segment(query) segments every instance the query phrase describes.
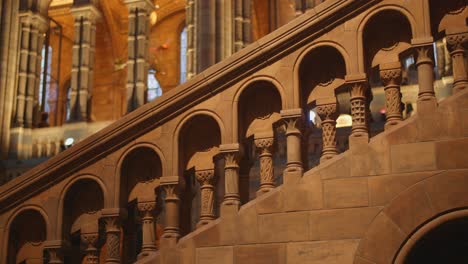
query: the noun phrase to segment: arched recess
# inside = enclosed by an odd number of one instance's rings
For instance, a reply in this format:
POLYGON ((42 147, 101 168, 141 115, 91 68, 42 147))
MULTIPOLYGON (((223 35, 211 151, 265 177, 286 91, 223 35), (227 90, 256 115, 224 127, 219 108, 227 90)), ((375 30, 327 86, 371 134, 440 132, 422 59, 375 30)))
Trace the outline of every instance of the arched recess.
MULTIPOLYGON (((300 105, 306 114, 307 120, 305 139, 305 145, 303 157, 303 162, 305 169, 312 167, 318 164, 323 152, 323 144, 322 129, 313 129, 316 128, 322 128, 321 119, 317 110, 317 105, 334 105, 336 109, 332 114, 333 116, 350 115, 350 100, 345 81, 345 77, 348 73, 347 68, 346 54, 339 46, 323 45, 317 45, 302 55, 297 67, 297 75, 299 91, 300 105)), ((345 130, 338 129, 336 136, 336 142, 330 144, 336 144, 337 150, 345 151, 348 147, 349 126, 345 130)))
POLYGON ((286 155, 286 144, 284 132, 282 125, 280 112, 284 106, 284 97, 281 89, 278 83, 268 78, 262 78, 249 82, 240 89, 234 100, 234 117, 233 122, 237 122, 233 127, 238 129, 234 132, 239 143, 243 149, 243 156, 240 162, 240 176, 239 189, 242 203, 246 203, 256 197, 256 193, 259 189, 261 184, 261 169, 259 155, 262 152, 255 142, 264 139, 271 141, 271 146, 268 147, 268 151, 273 155, 272 169, 274 169, 274 183, 278 184, 282 183, 282 172, 285 167, 286 155))
MULTIPOLYGON (((369 263, 401 263, 411 250, 421 239, 428 232, 441 224, 460 217, 460 215, 455 211, 464 210, 463 217, 466 217, 466 209, 468 206, 468 170, 461 170, 457 171, 450 171, 434 175, 410 187, 391 200, 391 201, 375 218, 368 228, 357 249, 354 263, 362 263, 360 259, 365 259, 369 263)), ((441 250, 445 245, 441 244, 440 246, 441 250)))
MULTIPOLYGON (((122 253, 128 261, 136 261, 138 256, 142 249, 142 243, 143 233, 140 215, 144 217, 144 212, 139 211, 138 203, 148 203, 155 204, 154 209, 149 213, 153 216, 159 215, 159 219, 163 219, 162 213, 163 211, 163 199, 161 190, 159 184, 159 180, 163 172, 163 168, 162 161, 159 154, 152 145, 146 144, 138 144, 125 153, 119 167, 119 174, 120 178, 118 188, 119 192, 119 208, 127 208, 128 216, 123 223, 124 233, 124 240, 122 253)), ((156 246, 159 247, 159 238, 162 233, 162 223, 158 220, 155 225, 154 234, 156 246)))
POLYGON ((101 216, 101 209, 103 209, 105 204, 105 194, 99 182, 89 177, 83 177, 70 184, 62 198, 62 225, 57 225, 62 228, 62 240, 70 242, 70 249, 64 258, 66 263, 80 263, 83 257, 83 253, 81 250, 81 233, 85 231, 88 233, 99 233, 99 220, 101 216))
POLYGON ((8 226, 8 230, 6 238, 7 246, 6 263, 42 263, 43 257, 44 243, 47 239, 47 233, 49 227, 46 216, 42 210, 33 206, 27 206, 13 216, 8 226))
POLYGON ((212 216, 217 215, 217 211, 224 195, 224 185, 223 172, 221 164, 222 160, 219 156, 219 146, 222 142, 222 129, 219 122, 211 115, 200 113, 196 113, 184 120, 179 130, 177 130, 177 161, 178 175, 184 179, 185 183, 181 192, 181 228, 182 236, 194 230, 201 220, 201 187, 203 180, 201 177, 197 177, 198 173, 207 172, 207 179, 206 184, 214 185, 214 192, 211 197, 207 198, 211 202, 212 216))
POLYGON ((414 33, 415 27, 413 23, 412 18, 405 10, 391 7, 377 10, 367 17, 362 25, 362 34, 363 66, 368 78, 368 82, 370 87, 368 98, 372 102, 368 102, 371 114, 369 117, 369 123, 371 136, 379 133, 384 130, 384 125, 389 123, 394 124, 400 121, 392 119, 401 119, 411 115, 416 103, 410 98, 417 97, 417 89, 408 90, 403 86, 417 84, 417 74, 414 56, 411 43, 414 33), (384 85, 393 85, 398 88, 393 88, 388 90, 384 90, 384 85), (402 93, 396 91, 396 89, 403 91, 402 93), (386 121, 391 117, 392 121, 386 121))

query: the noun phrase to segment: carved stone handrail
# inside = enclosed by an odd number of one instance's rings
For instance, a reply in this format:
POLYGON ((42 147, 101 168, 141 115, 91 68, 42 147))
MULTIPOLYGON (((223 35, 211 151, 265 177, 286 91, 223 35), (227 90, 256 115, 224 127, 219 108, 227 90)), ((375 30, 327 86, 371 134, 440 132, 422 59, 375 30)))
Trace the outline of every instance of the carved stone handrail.
POLYGON ((209 68, 178 87, 170 91, 154 101, 141 107, 107 127, 40 165, 0 187, 0 212, 6 211, 77 171, 108 155, 138 137, 152 130, 214 94, 228 88, 241 79, 300 48, 361 11, 381 1, 382 0, 330 0, 307 12, 274 32, 255 42, 223 61, 209 68))

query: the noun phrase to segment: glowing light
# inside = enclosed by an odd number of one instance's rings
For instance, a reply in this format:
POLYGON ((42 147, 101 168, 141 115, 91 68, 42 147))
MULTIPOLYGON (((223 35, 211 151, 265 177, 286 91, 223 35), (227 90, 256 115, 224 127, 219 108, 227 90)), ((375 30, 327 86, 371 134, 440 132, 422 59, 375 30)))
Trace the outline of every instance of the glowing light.
POLYGON ((157 18, 157 14, 154 10, 150 15, 150 22, 153 27, 156 23, 157 21, 158 16, 157 18))
POLYGON ((336 126, 337 128, 344 127, 351 127, 352 125, 352 119, 351 115, 346 114, 342 114, 337 118, 336 122, 336 126))
POLYGON ((67 138, 64 143, 65 146, 68 147, 72 146, 74 142, 74 139, 72 138, 67 138))

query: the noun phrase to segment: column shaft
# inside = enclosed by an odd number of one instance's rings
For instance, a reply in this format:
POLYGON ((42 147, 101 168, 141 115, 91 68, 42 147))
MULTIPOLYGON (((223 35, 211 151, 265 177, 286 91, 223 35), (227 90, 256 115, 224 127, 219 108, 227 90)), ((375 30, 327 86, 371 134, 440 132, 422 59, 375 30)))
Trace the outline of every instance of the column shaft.
POLYGON ((366 108, 366 97, 367 83, 363 82, 353 83, 350 89, 350 97, 352 121, 352 129, 351 136, 356 137, 368 137, 368 126, 366 108))
POLYGON ((468 33, 462 33, 458 34, 453 34, 447 35, 447 42, 449 51, 452 58, 453 78, 454 76, 453 92, 456 93, 467 88, 468 86, 468 77, 466 61, 466 55, 465 51, 468 44, 468 33))
POLYGON ((194 49, 195 41, 195 1, 193 0, 189 0, 187 1, 186 10, 186 16, 187 38, 187 79, 191 79, 195 74, 195 47, 194 49))
POLYGON ((156 203, 154 198, 154 201, 138 202, 138 209, 142 215, 142 229, 143 233, 142 236, 143 238, 141 255, 144 256, 156 251, 156 246, 155 241, 156 243, 155 223, 153 213, 156 207, 156 203))
POLYGON ((243 38, 244 34, 243 27, 244 23, 243 19, 243 0, 235 0, 234 13, 234 52, 238 51, 244 47, 244 43, 243 38))
POLYGON ((338 154, 336 138, 336 120, 338 116, 337 108, 338 108, 337 103, 328 103, 330 104, 317 105, 317 113, 320 117, 322 121, 321 126, 322 124, 322 132, 323 148, 321 157, 320 162, 325 161, 332 158, 338 154))
POLYGON ((221 145, 221 151, 224 155, 225 163, 225 192, 223 205, 231 205, 240 206, 239 181, 239 149, 238 144, 233 144, 232 146, 228 145, 221 145))
POLYGON ((214 169, 204 170, 196 171, 195 174, 197 180, 200 184, 201 192, 201 201, 200 220, 196 227, 200 227, 207 224, 215 219, 214 210, 214 169))
POLYGON ((179 206, 180 202, 178 181, 177 183, 174 181, 164 182, 164 178, 161 182, 165 192, 165 222, 164 233, 162 238, 168 242, 160 244, 163 246, 174 246, 180 236, 180 231, 179 206))
POLYGON ((402 76, 401 69, 398 62, 394 65, 398 64, 398 68, 385 68, 380 70, 380 76, 384 86, 386 102, 386 121, 385 128, 387 129, 392 126, 396 125, 402 121, 402 117, 401 96, 400 87, 402 76))
POLYGON ((105 262, 106 264, 115 263, 121 263, 120 244, 120 232, 121 234, 120 225, 120 220, 118 216, 108 216, 104 218, 106 233, 106 247, 107 253, 105 262))
POLYGON ((257 191, 257 196, 261 195, 275 188, 274 170, 272 149, 274 140, 274 137, 269 137, 265 138, 258 138, 254 140, 256 147, 259 152, 260 166, 260 188, 258 192, 257 191))
POLYGON ((16 110, 15 125, 21 127, 25 124, 24 123, 26 91, 28 84, 28 79, 29 65, 28 61, 29 57, 30 41, 30 17, 21 17, 20 21, 21 33, 19 65, 17 95, 16 110))
POLYGON ((434 83, 434 73, 433 66, 434 64, 432 58, 432 49, 433 49, 432 45, 416 47, 416 64, 418 72, 418 78, 419 88, 418 97, 418 101, 422 101, 435 100, 434 83))

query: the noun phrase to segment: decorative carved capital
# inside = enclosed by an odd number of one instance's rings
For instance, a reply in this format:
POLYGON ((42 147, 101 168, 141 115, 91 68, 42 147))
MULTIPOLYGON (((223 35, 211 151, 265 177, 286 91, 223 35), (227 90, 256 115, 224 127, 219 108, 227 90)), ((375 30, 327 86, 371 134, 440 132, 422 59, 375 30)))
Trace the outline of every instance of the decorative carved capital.
POLYGON ((349 90, 351 98, 351 99, 360 98, 364 99, 366 95, 367 91, 367 83, 363 82, 357 82, 352 84, 351 85, 349 90))
POLYGON ((107 233, 114 232, 120 232, 120 227, 121 221, 119 216, 107 216, 103 218, 103 220, 105 224, 106 231, 107 233))
POLYGON ((97 232, 94 232, 90 233, 81 233, 81 240, 86 244, 88 248, 95 248, 98 241, 99 235, 99 233, 97 232))
POLYGON ((419 46, 415 47, 416 53, 415 52, 416 58, 416 65, 425 64, 433 64, 432 56, 433 50, 433 49, 432 45, 425 45, 423 46, 419 46))
POLYGON ((318 105, 316 109, 317 113, 321 119, 322 121, 331 120, 336 120, 338 116, 337 109, 338 106, 337 103, 330 103, 332 104, 328 104, 318 105))
POLYGON ((268 138, 259 138, 254 140, 254 143, 256 147, 261 149, 263 150, 261 151, 270 149, 273 145, 274 141, 274 138, 272 137, 268 138))
POLYGON ((228 152, 224 153, 225 163, 225 168, 231 168, 235 169, 239 168, 239 160, 240 156, 238 151, 234 151, 236 152, 228 152))
POLYGON ((166 195, 166 201, 175 200, 179 201, 179 188, 178 184, 164 184, 166 185, 162 185, 166 195))
POLYGON ((468 32, 464 32, 466 33, 455 34, 451 34, 446 36, 447 47, 450 52, 458 52, 466 50, 468 45, 468 32))
POLYGON ((394 68, 396 69, 391 69, 381 70, 380 73, 380 77, 384 86, 393 85, 400 85, 400 84, 402 80, 402 73, 401 68, 394 68))
POLYGON ((205 185, 213 185, 214 175, 214 171, 213 169, 209 169, 207 170, 200 170, 195 172, 195 175, 197 180, 202 186, 205 185))
POLYGON ((138 202, 137 205, 139 211, 141 212, 148 213, 154 211, 156 208, 156 202, 154 201, 147 201, 143 202, 138 202))

